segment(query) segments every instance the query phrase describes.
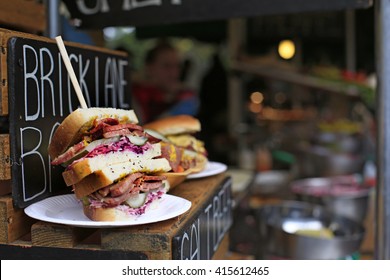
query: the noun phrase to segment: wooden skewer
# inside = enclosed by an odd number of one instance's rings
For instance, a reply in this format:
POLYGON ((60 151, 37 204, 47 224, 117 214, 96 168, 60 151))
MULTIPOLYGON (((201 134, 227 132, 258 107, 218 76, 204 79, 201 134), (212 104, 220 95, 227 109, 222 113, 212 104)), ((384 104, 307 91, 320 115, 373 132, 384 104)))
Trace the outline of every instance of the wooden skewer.
POLYGON ((56 41, 61 54, 62 58, 67 70, 73 85, 81 106, 81 108, 85 109, 88 108, 82 93, 81 88, 79 84, 73 68, 70 61, 68 54, 61 36, 57 36, 55 39, 56 41))

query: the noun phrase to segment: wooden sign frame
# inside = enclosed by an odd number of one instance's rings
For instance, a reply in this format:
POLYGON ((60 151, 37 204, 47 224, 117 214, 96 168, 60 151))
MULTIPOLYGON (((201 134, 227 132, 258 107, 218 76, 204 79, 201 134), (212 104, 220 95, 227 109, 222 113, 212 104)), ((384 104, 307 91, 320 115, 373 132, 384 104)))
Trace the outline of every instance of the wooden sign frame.
POLYGON ((15 0, 11 1, 7 0, 0 0, 1 4, 0 15, 0 24, 3 26, 7 26, 7 28, 16 28, 14 29, 36 33, 40 32, 42 33, 46 31, 47 22, 46 21, 46 5, 40 1, 22 0, 15 0))

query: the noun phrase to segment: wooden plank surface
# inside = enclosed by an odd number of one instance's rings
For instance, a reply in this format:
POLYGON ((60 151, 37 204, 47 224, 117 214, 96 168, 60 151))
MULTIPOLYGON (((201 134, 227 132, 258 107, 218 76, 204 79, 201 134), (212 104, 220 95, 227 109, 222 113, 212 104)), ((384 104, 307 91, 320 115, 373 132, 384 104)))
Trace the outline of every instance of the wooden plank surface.
POLYGON ((34 222, 34 220, 30 218, 24 213, 23 209, 15 209, 13 206, 12 197, 9 195, 0 197, 0 243, 8 244, 18 239, 24 235, 30 232, 31 226, 34 222))
POLYGON ((37 1, 31 0, 0 0, 0 24, 4 26, 13 27, 20 30, 32 32, 44 32, 46 28, 46 10, 45 6, 37 1))
POLYGON ((8 245, 0 244, 1 259, 4 260, 10 259, 11 260, 144 260, 148 258, 141 254, 122 250, 112 251, 106 251, 88 248, 55 248, 40 246, 31 246, 24 244, 16 244, 8 245))
POLYGON ((0 32, 0 116, 4 116, 8 115, 8 87, 7 80, 8 82, 7 64, 6 45, 4 45, 3 34, 4 33, 0 32))
POLYGON ((7 134, 1 134, 0 137, 0 180, 10 180, 11 178, 11 166, 13 163, 10 157, 10 150, 9 135, 7 134))
POLYGON ((183 229, 191 219, 194 219, 199 212, 205 207, 205 203, 212 197, 226 178, 226 174, 224 173, 219 175, 197 180, 190 180, 183 183, 176 187, 171 193, 189 200, 193 203, 191 209, 186 213, 176 218, 161 222, 147 225, 143 225, 125 228, 109 229, 102 230, 101 243, 102 241, 102 249, 108 249, 115 250, 119 249, 135 251, 141 251, 147 255, 151 259, 172 259, 172 240, 175 235, 183 229))
MULTIPOLYGON (((7 195, 7 194, 11 194, 12 188, 11 184, 11 180, 0 180, 0 196, 7 195)), ((0 167, 1 168, 3 168, 2 164, 0 167)))
POLYGON ((44 222, 36 222, 31 228, 31 237, 32 245, 35 246, 59 247, 64 248, 72 248, 78 244, 81 241, 96 231, 96 229, 79 228, 57 224, 48 223, 44 222))

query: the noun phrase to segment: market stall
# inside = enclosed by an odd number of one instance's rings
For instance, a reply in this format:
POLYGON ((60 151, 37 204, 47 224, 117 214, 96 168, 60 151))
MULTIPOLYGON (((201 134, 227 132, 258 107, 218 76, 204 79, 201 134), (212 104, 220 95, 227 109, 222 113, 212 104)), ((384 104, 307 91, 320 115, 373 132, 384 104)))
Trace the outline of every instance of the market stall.
MULTIPOLYGON (((78 218, 72 214, 72 208, 78 209, 80 204, 72 200, 73 194, 52 197, 59 200, 51 202, 43 199, 54 194, 69 193, 70 189, 65 186, 61 174, 63 168, 52 168, 47 150, 55 129, 66 116, 77 108, 78 101, 74 94, 56 45, 52 39, 11 31, 3 29, 1 33, 3 53, 2 78, 7 87, 2 89, 2 113, 9 116, 9 134, 2 135, 2 177, 3 183, 1 205, 3 221, 1 225, 1 236, 4 247, 4 255, 19 256, 20 250, 31 248, 23 252, 23 258, 35 258, 40 255, 44 258, 50 255, 55 258, 73 258, 78 255, 77 250, 89 250, 104 258, 114 258, 118 256, 129 258, 172 259, 210 259, 214 257, 222 258, 228 248, 228 230, 231 224, 232 201, 230 191, 231 181, 223 174, 212 177, 183 184, 172 191, 172 201, 165 201, 157 213, 157 217, 127 223, 96 223, 87 220, 82 216, 78 218), (113 227, 144 224, 168 220, 168 221, 147 226, 132 227, 127 230, 109 229, 113 227), (28 215, 45 222, 38 222, 25 215, 22 210, 27 207, 35 213, 28 215), (65 254, 58 254, 55 248, 73 248, 65 254), (178 216, 190 208, 190 212, 185 215, 178 216), (100 232, 89 228, 104 228, 100 232), (48 251, 45 247, 52 247, 53 251, 48 251), (179 197, 187 200, 174 199, 179 197), (199 183, 202 187, 196 187, 199 183)), ((129 95, 126 90, 129 76, 127 59, 124 54, 94 47, 89 47, 78 44, 67 44, 71 58, 78 62, 78 75, 83 77, 80 84, 88 106, 129 108, 129 95)))

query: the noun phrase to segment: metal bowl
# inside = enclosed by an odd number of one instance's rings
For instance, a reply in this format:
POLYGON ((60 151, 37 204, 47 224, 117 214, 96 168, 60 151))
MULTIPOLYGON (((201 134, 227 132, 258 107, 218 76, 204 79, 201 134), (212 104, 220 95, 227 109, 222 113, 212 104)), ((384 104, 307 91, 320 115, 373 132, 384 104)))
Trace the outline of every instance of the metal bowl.
POLYGON ((301 177, 324 177, 342 175, 358 173, 362 171, 364 163, 364 156, 360 154, 357 154, 345 152, 339 152, 337 153, 327 148, 319 146, 311 146, 313 147, 306 148, 302 151, 298 158, 299 173, 301 177))
POLYGON ((298 180, 291 182, 290 186, 291 190, 296 196, 298 200, 322 205, 329 211, 339 215, 347 217, 361 223, 363 222, 368 211, 369 203, 369 197, 371 189, 360 185, 355 176, 334 176, 336 177, 310 178, 298 180))
POLYGON ((289 184, 291 180, 291 175, 289 170, 271 170, 267 171, 263 171, 256 174, 251 187, 251 193, 256 194, 271 194, 288 189, 289 184))
POLYGON ((359 134, 352 134, 333 132, 321 132, 316 135, 315 139, 318 145, 326 147, 330 147, 335 150, 346 153, 359 153, 362 149, 363 141, 363 137, 359 134))
POLYGON ((303 202, 290 201, 286 201, 280 204, 264 206, 260 208, 256 212, 261 239, 258 252, 258 257, 262 259, 276 258, 293 259, 341 259, 358 251, 364 237, 365 230, 360 224, 350 219, 327 212, 323 207, 303 202), (321 233, 325 231, 332 234, 325 237, 312 235, 317 230, 321 233), (311 232, 310 236, 306 233, 311 232))

